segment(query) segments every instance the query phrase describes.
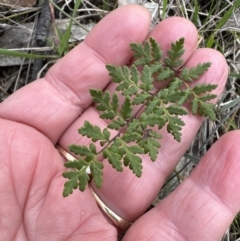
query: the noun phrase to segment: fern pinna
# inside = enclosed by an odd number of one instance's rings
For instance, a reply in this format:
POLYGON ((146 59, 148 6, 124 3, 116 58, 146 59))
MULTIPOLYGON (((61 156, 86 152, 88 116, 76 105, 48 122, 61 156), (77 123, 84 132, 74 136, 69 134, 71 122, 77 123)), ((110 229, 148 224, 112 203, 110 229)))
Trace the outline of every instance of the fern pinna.
POLYGON ((215 114, 213 110, 214 104, 207 102, 217 97, 216 95, 209 93, 217 87, 217 85, 211 84, 197 84, 193 87, 189 87, 191 83, 199 78, 210 67, 211 63, 202 63, 190 68, 182 67, 183 61, 181 58, 184 52, 184 37, 171 44, 167 57, 163 58, 163 53, 157 42, 152 38, 142 44, 132 43, 130 46, 134 54, 134 63, 130 66, 122 66, 106 65, 113 82, 117 84, 115 93, 111 94, 108 90, 104 92, 102 90, 90 89, 90 93, 98 111, 100 112, 100 118, 109 120, 109 124, 103 130, 86 120, 83 126, 79 129, 79 133, 83 136, 87 136, 92 141, 89 146, 70 145, 69 150, 79 156, 76 160, 67 162, 63 165, 72 169, 63 173, 63 176, 68 179, 64 186, 63 196, 67 196, 73 192, 73 189, 79 188, 82 192, 85 190, 90 178, 87 172, 89 167, 96 187, 101 188, 103 180, 103 170, 104 166, 100 159, 102 156, 119 172, 123 171, 123 166, 129 167, 137 177, 141 177, 142 173, 142 163, 141 154, 148 154, 151 160, 155 161, 159 152, 161 135, 158 130, 166 126, 167 131, 171 134, 176 141, 181 141, 181 130, 184 125, 181 116, 189 113, 183 106, 186 102, 190 102, 192 113, 201 115, 209 118, 215 120, 215 114), (154 86, 154 81, 159 82, 166 82, 166 87, 157 90, 154 86), (110 130, 117 130, 117 134, 112 135, 110 130), (121 105, 119 99, 120 95, 123 100, 121 105))

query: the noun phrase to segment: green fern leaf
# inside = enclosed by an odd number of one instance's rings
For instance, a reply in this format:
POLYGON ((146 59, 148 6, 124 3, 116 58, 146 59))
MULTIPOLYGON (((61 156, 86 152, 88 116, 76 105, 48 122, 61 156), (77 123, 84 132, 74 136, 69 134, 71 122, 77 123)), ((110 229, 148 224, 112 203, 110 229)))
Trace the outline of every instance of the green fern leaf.
POLYGON ((130 45, 131 48, 134 53, 134 58, 138 59, 135 63, 136 65, 149 64, 153 59, 151 55, 151 49, 150 45, 148 41, 145 41, 144 44, 132 43, 130 45))
POLYGON ((128 125, 128 127, 126 131, 126 134, 130 134, 135 133, 135 132, 139 134, 140 133, 142 133, 142 128, 138 119, 133 119, 128 125))
POLYGON ((127 89, 128 89, 129 85, 129 83, 127 82, 123 82, 116 87, 116 91, 123 91, 127 89))
POLYGON ((116 113, 113 111, 109 110, 107 111, 106 111, 101 114, 100 115, 99 117, 103 119, 107 119, 111 120, 115 118, 114 117, 116 116, 116 113))
POLYGON ((113 78, 112 81, 116 83, 118 83, 118 85, 116 88, 117 91, 121 91, 123 95, 127 96, 136 95, 139 89, 139 86, 137 86, 137 82, 139 81, 139 73, 135 66, 132 66, 129 68, 126 66, 121 67, 117 68, 113 66, 108 66, 108 70, 109 68, 111 70, 110 74, 113 78))
POLYGON ((193 114, 196 115, 198 111, 199 100, 196 98, 195 97, 192 101, 191 105, 192 111, 193 114))
POLYGON ((215 113, 213 109, 214 108, 214 104, 209 103, 205 103, 201 101, 199 103, 199 107, 198 114, 202 116, 204 116, 209 118, 213 121, 216 121, 216 117, 215 113))
POLYGON ((216 121, 216 117, 215 113, 213 109, 214 108, 214 104, 208 103, 206 103, 195 97, 192 101, 191 105, 192 109, 192 113, 195 115, 198 114, 202 116, 209 117, 211 120, 216 121))
POLYGON ((148 102, 146 108, 144 112, 147 114, 153 113, 154 110, 158 107, 159 107, 160 103, 159 97, 158 99, 155 95, 151 100, 151 101, 148 102))
POLYGON ((163 81, 167 80, 172 77, 174 76, 175 72, 168 67, 166 67, 158 74, 160 75, 158 75, 156 80, 159 81, 163 81))
POLYGON ((106 141, 109 141, 110 135, 110 133, 107 128, 104 128, 103 133, 104 136, 106 141))
POLYGON ((150 70, 152 74, 152 75, 160 73, 163 71, 163 64, 160 62, 154 62, 153 64, 149 65, 150 70))
POLYGON ((157 43, 155 39, 151 38, 149 40, 151 47, 152 55, 154 59, 154 60, 159 61, 160 61, 161 58, 163 53, 161 49, 160 48, 159 44, 157 43))
POLYGON ((218 87, 217 86, 216 84, 208 84, 204 83, 202 84, 196 84, 192 90, 196 95, 198 95, 208 92, 210 92, 218 87))
POLYGON ((123 137, 122 135, 122 140, 126 142, 127 143, 133 142, 137 142, 141 137, 142 136, 138 133, 124 133, 123 137))
POLYGON ((170 83, 169 82, 168 88, 170 92, 174 91, 178 91, 182 85, 183 83, 183 82, 180 78, 176 77, 174 78, 173 79, 170 83))
POLYGON ((115 92, 113 95, 111 100, 110 94, 109 90, 104 93, 100 90, 91 89, 90 92, 90 93, 93 98, 93 100, 96 104, 97 102, 96 109, 104 113, 100 114, 100 118, 105 119, 111 119, 111 121, 114 117, 119 116, 119 113, 117 111, 119 104, 118 96, 115 92), (110 103, 110 99, 111 101, 111 105, 110 103))
MULTIPOLYGON (((96 155, 97 153, 97 152, 95 144, 91 143, 89 145, 89 149, 92 153, 96 155)), ((110 133, 109 132, 109 134, 110 134, 110 133)))
POLYGON ((138 91, 138 88, 135 86, 128 86, 128 88, 122 91, 122 94, 125 96, 129 96, 136 95, 138 91))
POLYGON ((104 111, 108 109, 109 107, 110 93, 111 92, 107 91, 103 94, 102 90, 90 89, 90 93, 92 97, 94 102, 99 104, 95 107, 100 111, 104 111))
POLYGON ((142 92, 139 94, 138 93, 134 99, 133 98, 132 104, 135 105, 142 104, 148 99, 149 99, 150 96, 151 98, 151 94, 147 93, 149 92, 144 91, 142 92))
POLYGON ((177 91, 175 92, 173 96, 172 94, 172 98, 175 100, 170 102, 175 103, 176 103, 180 106, 184 104, 185 102, 189 100, 192 95, 190 90, 189 89, 185 89, 187 90, 177 91))
POLYGON ((92 139, 93 142, 95 142, 99 140, 108 141, 110 140, 105 138, 107 137, 106 136, 110 136, 110 132, 106 129, 104 129, 105 135, 103 133, 98 126, 93 126, 89 121, 85 121, 84 124, 84 126, 79 129, 78 132, 83 136, 87 136, 87 137, 92 139), (107 132, 107 135, 106 134, 107 132))
POLYGON ((80 191, 84 191, 85 190, 87 185, 88 185, 88 181, 90 180, 89 174, 88 176, 87 172, 85 168, 81 170, 76 172, 77 171, 68 171, 63 173, 63 177, 70 179, 64 185, 63 196, 65 197, 71 194, 75 188, 79 187, 80 191))
POLYGON ((173 67, 177 67, 183 64, 183 60, 179 58, 184 54, 184 38, 182 38, 180 39, 174 43, 171 44, 171 48, 168 52, 168 57, 165 58, 164 61, 167 65, 173 67))
POLYGON ((192 81, 197 79, 205 72, 210 68, 211 64, 210 62, 205 62, 207 63, 201 63, 203 64, 199 63, 196 67, 187 68, 185 67, 182 69, 181 76, 185 81, 192 82, 192 81))
POLYGON ((122 106, 122 108, 120 112, 124 120, 125 120, 129 119, 132 115, 132 105, 131 101, 129 97, 126 97, 122 106))
POLYGON ((141 125, 142 125, 144 129, 148 127, 146 126, 150 126, 152 127, 156 125, 158 125, 158 127, 162 128, 165 124, 166 123, 166 119, 162 117, 155 114, 149 114, 147 115, 146 113, 142 113, 139 119, 140 119, 141 125))
POLYGON ((169 88, 165 88, 167 89, 163 89, 156 95, 166 104, 170 102, 171 103, 175 103, 179 105, 183 105, 187 100, 189 100, 192 95, 191 91, 189 89, 173 91, 172 89, 170 92, 169 88))
POLYGON ((68 161, 64 163, 64 166, 68 168, 74 168, 78 170, 80 170, 85 167, 87 166, 88 168, 89 164, 89 163, 84 160, 83 158, 78 158, 80 159, 77 159, 73 161, 68 161))
POLYGON ((146 64, 147 64, 145 58, 139 58, 140 59, 136 59, 134 62, 135 65, 138 66, 142 66, 146 64))
POLYGON ((78 176, 78 181, 79 181, 78 185, 80 190, 81 191, 83 192, 86 188, 88 184, 88 183, 90 180, 90 178, 88 174, 86 169, 81 171, 80 172, 78 176))
POLYGON ((145 148, 149 154, 152 161, 155 161, 157 158, 158 152, 159 154, 158 148, 160 148, 160 144, 157 142, 159 145, 156 146, 156 143, 154 139, 150 138, 147 141, 145 148))
MULTIPOLYGON (((89 150, 91 149, 85 146, 82 146, 73 144, 69 146, 69 150, 74 153, 74 154, 79 155, 83 157, 85 156, 88 157, 88 160, 84 160, 87 161, 92 160, 94 157, 95 159, 96 153, 93 153, 92 150, 89 150)), ((90 143, 93 145, 95 144, 90 143)))
POLYGON ((140 87, 142 90, 149 91, 153 90, 154 87, 153 82, 154 79, 152 77, 151 78, 152 74, 149 67, 146 65, 145 65, 142 72, 142 79, 141 77, 142 83, 141 82, 140 87))
POLYGON ((127 148, 126 154, 123 159, 124 160, 124 164, 125 166, 129 166, 129 167, 132 171, 137 177, 141 177, 142 173, 142 159, 137 155, 133 153, 128 149, 127 148))
MULTIPOLYGON (((148 56, 149 52, 148 55, 145 51, 144 46, 140 43, 131 43, 130 46, 131 49, 134 53, 134 57, 137 58, 143 57, 147 54, 148 56)), ((150 51, 150 48, 149 49, 150 51)))
POLYGON ((168 102, 169 90, 170 89, 165 88, 161 90, 160 90, 157 95, 157 98, 158 96, 161 100, 161 101, 165 102, 163 101, 167 100, 166 104, 168 102))
POLYGON ((168 120, 167 129, 168 132, 173 135, 174 139, 178 141, 179 143, 181 140, 181 135, 182 135, 181 133, 182 127, 185 123, 179 118, 176 116, 168 116, 168 120))
POLYGON ((127 78, 129 78, 129 72, 127 67, 123 68, 121 66, 107 65, 106 66, 106 67, 109 72, 109 74, 112 78, 112 82, 116 83, 120 83, 126 79, 127 78))
POLYGON ((103 165, 101 162, 96 161, 92 163, 90 167, 92 176, 94 182, 96 187, 99 188, 101 188, 103 180, 103 172, 102 170, 104 166, 103 165))
POLYGON ((217 98, 217 95, 213 94, 206 94, 206 95, 199 97, 199 101, 200 99, 203 103, 204 102, 217 98))
POLYGON ((181 140, 181 135, 182 135, 180 131, 183 129, 179 126, 175 124, 170 122, 167 126, 167 131, 173 135, 174 139, 178 141, 179 143, 181 140))
POLYGON ((170 105, 170 106, 166 108, 169 113, 175 115, 185 115, 189 113, 184 109, 181 107, 174 105, 170 105))
MULTIPOLYGON (((160 107, 156 108, 153 112, 155 115, 162 116, 166 113, 166 111, 164 107, 160 107)), ((161 129, 160 125, 161 126, 163 125, 161 125, 160 124, 158 128, 161 129)))
POLYGON ((114 111, 117 112, 117 111, 119 107, 119 99, 117 94, 115 92, 112 97, 112 101, 111 104, 114 111))
POLYGON ((118 171, 121 172, 123 171, 122 162, 121 160, 122 158, 121 154, 120 156, 118 152, 119 151, 118 147, 111 145, 113 146, 111 146, 107 148, 103 151, 103 157, 106 159, 108 159, 108 161, 112 166, 114 168, 118 171))
POLYGON ((72 194, 74 189, 77 189, 78 185, 78 173, 77 173, 73 171, 71 173, 70 171, 68 172, 63 173, 63 177, 65 178, 69 178, 70 180, 66 182, 65 183, 64 185, 63 196, 66 197, 71 194, 72 194))
POLYGON ((144 152, 143 148, 139 147, 141 146, 134 145, 133 146, 129 146, 128 145, 127 150, 134 154, 144 154, 144 152))
MULTIPOLYGON (((162 135, 155 131, 151 130, 149 133, 149 136, 156 139, 161 139, 162 137, 162 135)), ((153 144, 155 145, 153 146, 160 147, 160 145, 157 140, 157 143, 153 144)))
POLYGON ((157 155, 159 151, 157 150, 160 148, 160 144, 158 140, 156 140, 161 138, 161 135, 158 133, 150 129, 147 130, 146 129, 143 137, 138 143, 140 147, 144 148, 144 153, 149 155, 152 161, 154 161, 157 159, 157 155))
POLYGON ((107 125, 107 126, 109 129, 113 129, 117 130, 121 127, 122 127, 127 123, 121 118, 117 118, 116 120, 110 121, 112 122, 107 125))
POLYGON ((131 68, 131 80, 134 84, 138 85, 137 84, 140 79, 139 71, 137 69, 135 65, 132 65, 131 68))

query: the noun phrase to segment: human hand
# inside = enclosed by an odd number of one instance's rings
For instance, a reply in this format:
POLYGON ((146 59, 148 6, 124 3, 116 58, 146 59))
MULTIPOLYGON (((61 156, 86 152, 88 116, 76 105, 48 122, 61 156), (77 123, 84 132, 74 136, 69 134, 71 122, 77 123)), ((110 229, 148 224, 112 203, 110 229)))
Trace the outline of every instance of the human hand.
MULTIPOLYGON (((79 45, 51 68, 44 78, 26 86, 10 96, 0 106, 0 220, 0 240, 8 241, 17 240, 93 240, 117 240, 118 231, 99 209, 89 189, 83 193, 76 191, 66 199, 61 196, 65 179, 61 176, 64 170, 63 159, 54 146, 58 143, 66 149, 70 143, 85 144, 86 140, 76 132, 86 119, 94 121, 96 125, 105 126, 104 121, 98 118, 98 114, 91 104, 91 98, 88 92, 89 88, 106 88, 114 90, 104 64, 108 63, 119 65, 127 63, 131 57, 129 42, 142 42, 148 35, 150 20, 148 12, 140 6, 128 6, 114 11, 104 18, 86 38, 84 42, 79 45)), ((127 169, 122 173, 118 173, 109 165, 105 164, 103 188, 94 191, 99 195, 106 205, 123 218, 134 223, 124 237, 124 241, 169 240, 200 240, 215 241, 219 240, 240 208, 240 169, 238 143, 240 133, 236 131, 223 136, 210 150, 189 177, 172 193, 155 208, 143 215, 153 200, 178 161, 188 148, 203 120, 202 117, 189 115, 184 118, 186 125, 183 129, 182 142, 178 143, 169 135, 165 134, 161 141, 162 145, 158 160, 154 163, 143 157, 143 175, 139 180, 127 169)), ((188 20, 174 17, 161 22, 150 34, 158 41, 164 50, 168 49, 170 44, 181 37, 185 37, 185 53, 183 57, 189 67, 200 62, 213 62, 210 70, 201 77, 199 81, 219 84, 215 94, 221 94, 227 78, 228 71, 226 61, 219 52, 209 49, 195 49, 197 44, 197 30, 188 20)))

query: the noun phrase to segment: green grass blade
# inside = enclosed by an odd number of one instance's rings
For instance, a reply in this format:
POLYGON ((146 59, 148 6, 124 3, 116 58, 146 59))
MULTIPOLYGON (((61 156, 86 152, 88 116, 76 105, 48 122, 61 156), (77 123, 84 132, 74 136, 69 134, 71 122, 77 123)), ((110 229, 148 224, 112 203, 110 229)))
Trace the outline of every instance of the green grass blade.
POLYGON ((216 26, 217 29, 221 28, 229 19, 231 17, 234 10, 235 9, 237 9, 240 5, 240 0, 237 0, 232 6, 224 15, 221 20, 220 20, 216 26))
POLYGON ((62 13, 67 17, 73 22, 75 23, 87 32, 89 32, 89 30, 83 26, 83 25, 78 22, 71 16, 65 12, 57 5, 51 0, 50 0, 51 4, 62 13))
POLYGON ((166 13, 167 5, 168 0, 163 0, 163 3, 162 8, 163 8, 162 13, 162 19, 166 19, 165 18, 166 13))
POLYGON ((59 55, 62 56, 62 55, 67 48, 68 42, 71 35, 71 30, 73 22, 73 20, 75 17, 78 9, 81 3, 81 0, 76 0, 76 2, 73 10, 72 19, 71 17, 70 22, 66 30, 60 39, 60 44, 57 50, 58 50, 59 55))
POLYGON ((59 57, 55 55, 47 55, 33 54, 25 53, 18 51, 13 50, 5 49, 0 48, 0 55, 4 55, 16 57, 27 58, 40 58, 47 59, 45 58, 55 59, 59 57))
POLYGON ((207 47, 210 48, 211 48, 214 42, 214 38, 217 32, 217 30, 221 28, 229 19, 232 15, 233 11, 239 7, 240 7, 240 0, 237 0, 223 16, 222 18, 217 24, 215 28, 216 28, 216 30, 210 37, 207 42, 207 47))
POLYGON ((230 73, 229 76, 233 77, 238 78, 240 79, 240 73, 230 73))
POLYGON ((195 0, 195 4, 194 11, 192 15, 192 19, 191 19, 193 23, 197 26, 198 22, 198 14, 200 10, 198 2, 198 0, 195 0))

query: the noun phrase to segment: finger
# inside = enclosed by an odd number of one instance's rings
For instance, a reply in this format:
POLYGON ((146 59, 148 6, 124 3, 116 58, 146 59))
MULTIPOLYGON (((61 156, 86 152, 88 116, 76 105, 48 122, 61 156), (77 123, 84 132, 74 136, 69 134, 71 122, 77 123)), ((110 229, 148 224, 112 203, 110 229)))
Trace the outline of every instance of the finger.
POLYGON ((216 241, 220 240, 224 233, 231 223, 237 213, 240 209, 240 180, 239 175, 240 169, 239 154, 240 156, 239 145, 240 131, 234 131, 223 136, 209 151, 204 157, 200 163, 187 179, 172 193, 166 198, 155 208, 150 211, 143 216, 136 222, 125 236, 124 241, 133 240, 133 238, 140 241, 150 240, 194 240, 198 241, 207 240, 216 241))
POLYGON ((0 117, 29 125, 37 129, 47 136, 55 143, 63 132, 91 103, 91 99, 88 91, 90 87, 93 88, 104 88, 108 83, 110 79, 107 71, 105 67, 105 63, 121 65, 128 62, 132 54, 129 46, 130 42, 142 42, 148 33, 150 19, 148 11, 142 7, 133 5, 120 8, 112 12, 101 21, 86 38, 84 42, 80 44, 52 67, 44 78, 33 83, 19 90, 4 101, 0 106, 0 117))
POLYGON ((117 231, 102 215, 95 202, 89 189, 83 194, 77 191, 73 195, 66 199, 62 197, 63 182, 62 173, 64 170, 61 157, 51 142, 37 131, 30 127, 14 122, 0 119, 0 141, 1 145, 0 152, 0 224, 0 230, 1 236, 0 240, 9 241, 17 239, 20 240, 96 240, 96 233, 98 236, 98 240, 117 240, 117 231))
MULTIPOLYGON (((188 148, 198 129, 202 122, 203 118, 196 116, 189 115, 183 118, 186 124, 182 131, 183 134, 181 143, 176 142, 169 134, 163 131, 163 138, 161 141, 161 147, 158 159, 155 163, 150 162, 148 157, 143 156, 143 176, 139 179, 134 176, 127 168, 123 173, 117 173, 105 160, 104 177, 103 187, 99 190, 95 190, 102 199, 111 209, 124 218, 132 222, 143 213, 154 199, 169 173, 173 170, 179 160, 188 148)), ((196 63, 212 61, 212 66, 209 71, 202 76, 199 81, 210 83, 218 83, 220 87, 216 90, 216 94, 220 94, 227 78, 227 67, 225 59, 221 54, 214 50, 203 49, 194 51, 197 41, 197 32, 194 26, 188 20, 180 18, 170 18, 166 21, 162 21, 152 33, 162 46, 161 42, 163 38, 163 45, 169 47, 167 43, 168 37, 171 41, 175 41, 182 37, 186 39, 185 43, 186 52, 184 56, 187 66, 196 66, 196 63), (170 25, 172 29, 169 31, 170 25), (164 26, 167 22, 167 27, 164 26)), ((67 148, 70 143, 83 144, 88 144, 88 140, 78 135, 77 129, 82 126, 85 120, 90 120, 94 125, 98 125, 102 128, 106 127, 105 121, 101 120, 94 108, 90 107, 68 130, 63 136, 60 141, 61 145, 67 148)))

